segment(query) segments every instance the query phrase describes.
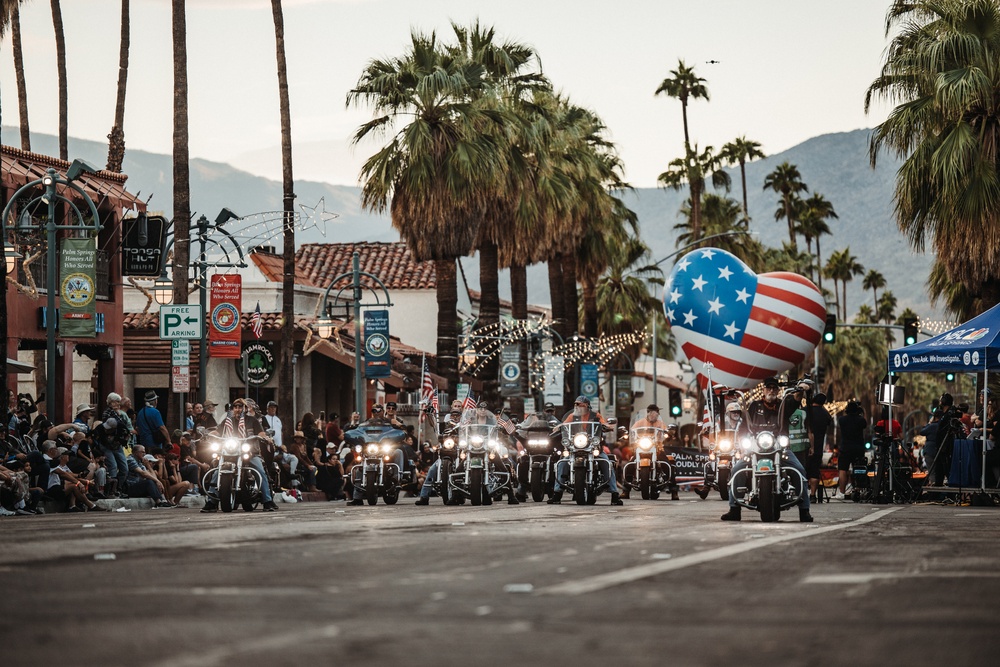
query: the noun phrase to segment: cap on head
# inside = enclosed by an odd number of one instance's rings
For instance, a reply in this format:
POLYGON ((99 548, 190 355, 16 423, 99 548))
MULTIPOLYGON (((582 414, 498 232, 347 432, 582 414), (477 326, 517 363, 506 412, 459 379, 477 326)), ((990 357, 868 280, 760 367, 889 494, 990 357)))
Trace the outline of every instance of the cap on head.
POLYGON ((304 432, 300 431, 295 431, 293 434, 293 440, 300 440, 305 441, 305 437, 304 432))
POLYGON ((488 404, 485 400, 480 400, 477 404, 476 408, 488 409, 489 405, 488 404))
POLYGON ((144 400, 148 403, 155 402, 158 400, 158 396, 156 392, 152 390, 147 390, 144 395, 144 400))
POLYGON ((812 404, 821 406, 825 404, 827 399, 826 395, 821 392, 816 394, 812 398, 812 404))
POLYGON ((768 377, 763 382, 763 386, 766 388, 777 388, 780 386, 777 378, 773 377, 768 377))
POLYGON ((374 404, 372 408, 372 412, 382 412, 384 409, 382 405, 380 404, 374 404))
POLYGON ((268 408, 273 407, 277 408, 278 406, 277 402, 272 400, 268 402, 267 405, 268 408))
POLYGON ((581 395, 576 397, 574 404, 582 404, 590 406, 590 399, 585 396, 581 395))
POLYGON ((238 398, 233 401, 232 405, 233 407, 240 406, 245 408, 246 406, 246 401, 242 398, 238 398))
POLYGON ((386 403, 386 408, 396 409, 398 404, 394 401, 390 401, 386 403))
POLYGON ((219 405, 215 402, 209 399, 204 402, 203 405, 204 408, 209 408, 209 407, 213 408, 218 406, 219 405))
POLYGON ((556 409, 553 403, 549 402, 548 402, 544 404, 544 409, 547 411, 556 409))

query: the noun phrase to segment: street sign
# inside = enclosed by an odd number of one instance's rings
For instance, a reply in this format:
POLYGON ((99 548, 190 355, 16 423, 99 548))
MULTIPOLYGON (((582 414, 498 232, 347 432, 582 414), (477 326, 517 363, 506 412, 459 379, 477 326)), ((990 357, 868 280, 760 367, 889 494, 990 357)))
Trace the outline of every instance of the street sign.
POLYGON ((190 363, 190 341, 186 339, 176 339, 171 341, 171 362, 172 366, 188 366, 190 363))
POLYGON ((186 393, 190 392, 190 381, 189 366, 172 366, 172 391, 175 393, 186 393))
POLYGON ((164 305, 160 307, 159 336, 160 340, 189 339, 199 339, 203 337, 203 321, 200 304, 184 304, 182 305, 164 305))

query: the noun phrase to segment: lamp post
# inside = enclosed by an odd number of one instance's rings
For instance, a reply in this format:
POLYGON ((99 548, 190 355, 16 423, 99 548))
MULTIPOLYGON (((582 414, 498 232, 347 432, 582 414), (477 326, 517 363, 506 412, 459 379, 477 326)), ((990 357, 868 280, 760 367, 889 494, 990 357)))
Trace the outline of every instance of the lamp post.
MULTIPOLYGON (((46 333, 46 364, 47 376, 46 401, 49 406, 55 407, 56 311, 55 296, 57 285, 57 231, 68 230, 99 233, 101 229, 100 218, 95 204, 83 189, 75 181, 85 174, 96 174, 97 170, 82 160, 76 159, 63 177, 50 167, 41 178, 28 182, 14 193, 3 210, 2 219, 4 225, 20 198, 29 198, 21 209, 26 211, 41 204, 46 206, 46 221, 44 225, 37 225, 38 230, 44 229, 46 237, 46 256, 47 266, 46 285, 47 297, 45 313, 46 333), (56 203, 62 203, 79 224, 59 225, 56 221, 56 203), (60 186, 63 191, 72 190, 83 202, 92 219, 92 225, 86 223, 84 214, 72 199, 59 192, 60 186), (39 186, 43 187, 43 195, 36 194, 39 186)), ((30 223, 26 225, 19 223, 16 231, 35 231, 36 226, 30 223)), ((62 417, 49 407, 49 418, 55 421, 62 417)), ((4 228, 5 253, 6 254, 6 232, 4 228)), ((5 329, 1 335, 8 336, 5 329)), ((6 311, 3 318, 6 323, 6 311)))
MULTIPOLYGON (((670 253, 655 263, 656 267, 670 259, 691 248, 713 239, 732 236, 751 236, 757 234, 754 232, 738 230, 710 235, 688 244, 670 253)), ((654 313, 652 325, 653 349, 653 403, 658 405, 658 385, 657 358, 657 348, 658 330, 656 313, 654 313)), ((653 297, 656 298, 655 287, 653 297)))
MULTIPOLYGON (((365 412, 365 399, 366 395, 362 367, 361 312, 362 308, 380 306, 388 307, 392 306, 389 293, 383 282, 377 277, 369 273, 360 271, 360 257, 358 252, 354 252, 352 256, 352 271, 341 274, 332 279, 320 302, 320 307, 328 302, 332 289, 337 283, 347 279, 351 279, 350 288, 352 292, 352 302, 354 322, 355 372, 356 411, 364 418, 365 412), (385 297, 385 303, 380 302, 378 292, 370 286, 362 286, 361 281, 362 276, 369 278, 378 285, 385 297), (364 289, 371 291, 375 296, 375 303, 362 303, 364 289)), ((348 287, 344 286, 338 291, 335 298, 339 300, 340 296, 348 287)))

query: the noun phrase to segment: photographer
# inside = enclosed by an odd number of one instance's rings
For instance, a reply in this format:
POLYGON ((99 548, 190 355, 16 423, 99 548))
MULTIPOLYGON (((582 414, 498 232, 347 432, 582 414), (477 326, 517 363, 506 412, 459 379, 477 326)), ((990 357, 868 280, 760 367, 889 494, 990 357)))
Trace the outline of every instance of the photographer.
POLYGON ((833 496, 834 500, 844 501, 848 500, 846 493, 851 467, 864 457, 867 425, 863 410, 859 402, 855 399, 850 399, 847 404, 845 414, 838 419, 838 433, 837 437, 839 481, 837 493, 833 496))
POLYGON ((932 467, 930 471, 933 486, 943 486, 946 474, 950 471, 953 445, 958 434, 965 432, 959 420, 961 416, 954 405, 954 400, 951 394, 943 393, 940 400, 937 431, 935 435, 935 443, 936 454, 932 462, 932 467))

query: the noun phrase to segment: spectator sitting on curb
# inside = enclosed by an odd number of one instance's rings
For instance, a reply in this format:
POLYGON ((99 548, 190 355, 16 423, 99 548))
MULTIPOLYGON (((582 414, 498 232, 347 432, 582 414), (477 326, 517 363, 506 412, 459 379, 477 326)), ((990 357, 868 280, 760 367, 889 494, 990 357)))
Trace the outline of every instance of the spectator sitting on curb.
POLYGON ((155 462, 157 458, 147 454, 144 446, 137 444, 133 449, 131 455, 127 457, 128 471, 128 493, 130 497, 148 497, 152 499, 155 507, 173 507, 173 505, 163 497, 164 489, 162 483, 150 469, 149 464, 155 462))
POLYGON ((64 499, 68 501, 68 512, 80 512, 97 509, 96 504, 86 497, 87 484, 71 472, 68 466, 70 455, 70 450, 64 447, 57 447, 58 464, 50 471, 46 494, 51 499, 60 500, 64 499))

